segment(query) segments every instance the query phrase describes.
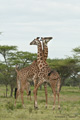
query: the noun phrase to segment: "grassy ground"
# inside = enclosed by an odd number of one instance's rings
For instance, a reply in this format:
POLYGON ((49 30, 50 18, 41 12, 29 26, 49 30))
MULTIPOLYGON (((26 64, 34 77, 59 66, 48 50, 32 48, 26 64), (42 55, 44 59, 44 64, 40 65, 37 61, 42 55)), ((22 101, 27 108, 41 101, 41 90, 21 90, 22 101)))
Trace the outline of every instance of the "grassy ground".
MULTIPOLYGON (((44 88, 40 91, 39 89, 38 92, 38 105, 39 109, 37 110, 34 109, 34 101, 33 92, 32 94, 32 98, 31 102, 27 96, 26 97, 26 92, 24 92, 24 96, 25 108, 22 107, 21 102, 20 95, 17 101, 17 104, 15 108, 14 105, 14 98, 9 98, 11 97, 5 98, 4 95, 5 91, 5 87, 1 86, 0 87, 0 120, 79 120, 80 118, 80 90, 76 87, 63 87, 60 93, 60 100, 61 108, 62 109, 58 110, 57 100, 56 102, 56 106, 55 110, 52 110, 53 102, 53 95, 50 87, 48 87, 48 107, 49 108, 45 109, 45 101, 44 88)), ((10 92, 11 91, 8 91, 8 97, 10 92)), ((32 88, 31 88, 32 90, 34 89, 32 88)))

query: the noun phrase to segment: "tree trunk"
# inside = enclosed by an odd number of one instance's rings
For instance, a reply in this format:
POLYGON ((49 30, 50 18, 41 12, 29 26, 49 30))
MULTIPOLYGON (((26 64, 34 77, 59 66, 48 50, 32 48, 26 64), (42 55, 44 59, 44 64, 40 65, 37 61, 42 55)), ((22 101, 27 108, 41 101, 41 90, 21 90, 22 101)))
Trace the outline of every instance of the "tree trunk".
POLYGON ((61 89, 64 84, 65 79, 64 78, 61 82, 60 89, 59 91, 61 91, 61 89))
POLYGON ((79 83, 79 90, 80 88, 80 81, 79 83))
POLYGON ((6 96, 7 98, 7 93, 8 89, 7 88, 7 84, 6 87, 6 96))
POLYGON ((11 90, 10 97, 14 96, 13 95, 13 86, 11 84, 11 90))

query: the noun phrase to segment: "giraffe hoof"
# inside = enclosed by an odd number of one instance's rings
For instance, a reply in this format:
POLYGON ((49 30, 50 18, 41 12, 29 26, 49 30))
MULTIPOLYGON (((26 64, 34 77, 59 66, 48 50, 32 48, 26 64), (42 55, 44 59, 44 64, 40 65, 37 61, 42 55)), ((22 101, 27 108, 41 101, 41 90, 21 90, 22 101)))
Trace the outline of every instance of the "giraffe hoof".
POLYGON ((46 110, 47 109, 47 105, 45 105, 46 110))
POLYGON ((38 106, 34 106, 35 109, 38 109, 38 106))
POLYGON ((55 110, 55 106, 53 106, 53 110, 55 110))
POLYGON ((25 105, 23 103, 23 108, 25 108, 25 105))
POLYGON ((14 104, 14 107, 16 107, 16 104, 14 104))
POLYGON ((59 111, 60 110, 60 106, 58 106, 59 111))

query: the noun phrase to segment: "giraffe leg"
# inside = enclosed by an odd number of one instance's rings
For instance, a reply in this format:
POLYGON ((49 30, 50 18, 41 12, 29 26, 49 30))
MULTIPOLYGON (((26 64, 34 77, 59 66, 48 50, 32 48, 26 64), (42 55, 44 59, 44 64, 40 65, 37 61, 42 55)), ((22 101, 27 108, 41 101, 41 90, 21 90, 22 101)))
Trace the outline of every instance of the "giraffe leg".
POLYGON ((55 105, 56 97, 56 92, 54 91, 53 90, 54 98, 53 110, 55 109, 55 105))
POLYGON ((60 109, 59 97, 59 92, 57 93, 58 99, 58 109, 60 109))
POLYGON ((23 93, 24 90, 21 90, 21 97, 23 108, 24 106, 24 104, 23 93))
MULTIPOLYGON (((35 91, 35 93, 33 89, 34 96, 34 108, 38 108, 37 101, 37 91, 35 91)), ((34 82, 34 89, 36 88, 37 84, 36 79, 34 82)))
POLYGON ((25 88, 27 96, 28 96, 29 92, 27 88, 25 88))
POLYGON ((27 87, 25 89, 26 91, 27 97, 28 99, 28 95, 29 93, 27 87))
POLYGON ((30 83, 28 81, 28 95, 30 98, 31 101, 31 92, 30 83))
POLYGON ((59 79, 57 85, 57 90, 58 102, 58 109, 60 109, 59 97, 59 93, 60 87, 60 80, 62 79, 59 79))
POLYGON ((48 84, 44 83, 45 95, 46 99, 46 103, 45 107, 47 108, 47 102, 48 104, 47 95, 47 85, 48 84))
POLYGON ((56 86, 55 85, 57 84, 53 83, 56 81, 50 81, 50 84, 53 92, 54 100, 53 109, 55 109, 56 96, 56 86))
POLYGON ((34 107, 37 108, 38 108, 37 101, 37 90, 43 82, 44 81, 40 81, 37 85, 35 89, 33 90, 34 96, 34 107))
POLYGON ((34 92, 35 89, 37 85, 37 80, 35 76, 33 82, 34 80, 34 90, 33 89, 34 97, 34 108, 38 108, 37 101, 37 90, 34 92))
POLYGON ((34 96, 34 108, 38 108, 37 99, 37 95, 35 91, 34 96))
MULTIPOLYGON (((35 79, 34 82, 34 88, 36 88, 37 84, 37 79, 35 79)), ((37 91, 36 94, 37 96, 37 91)))

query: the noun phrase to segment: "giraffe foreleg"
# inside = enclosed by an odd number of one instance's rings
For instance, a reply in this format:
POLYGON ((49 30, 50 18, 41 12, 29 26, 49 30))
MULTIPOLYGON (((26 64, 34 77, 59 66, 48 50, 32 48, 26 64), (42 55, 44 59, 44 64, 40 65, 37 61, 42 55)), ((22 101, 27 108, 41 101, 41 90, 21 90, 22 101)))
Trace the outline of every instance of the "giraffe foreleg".
POLYGON ((52 81, 51 79, 50 83, 53 93, 54 98, 53 109, 55 109, 56 96, 56 83, 55 82, 57 81, 52 81))
POLYGON ((44 81, 40 81, 37 85, 35 89, 33 90, 34 96, 34 107, 37 108, 38 108, 37 99, 37 91, 40 86, 43 82, 44 81))
POLYGON ((24 107, 24 103, 23 94, 23 91, 25 90, 21 89, 21 98, 23 107, 24 107))
MULTIPOLYGON (((34 81, 34 88, 36 88, 38 81, 36 78, 34 81)), ((37 91, 36 94, 37 96, 37 91)))
POLYGON ((59 95, 60 87, 61 78, 59 78, 57 84, 57 90, 58 102, 58 109, 60 109, 59 95))
POLYGON ((48 104, 47 95, 47 85, 48 84, 44 83, 45 95, 46 99, 46 103, 45 107, 47 108, 47 102, 48 104))

